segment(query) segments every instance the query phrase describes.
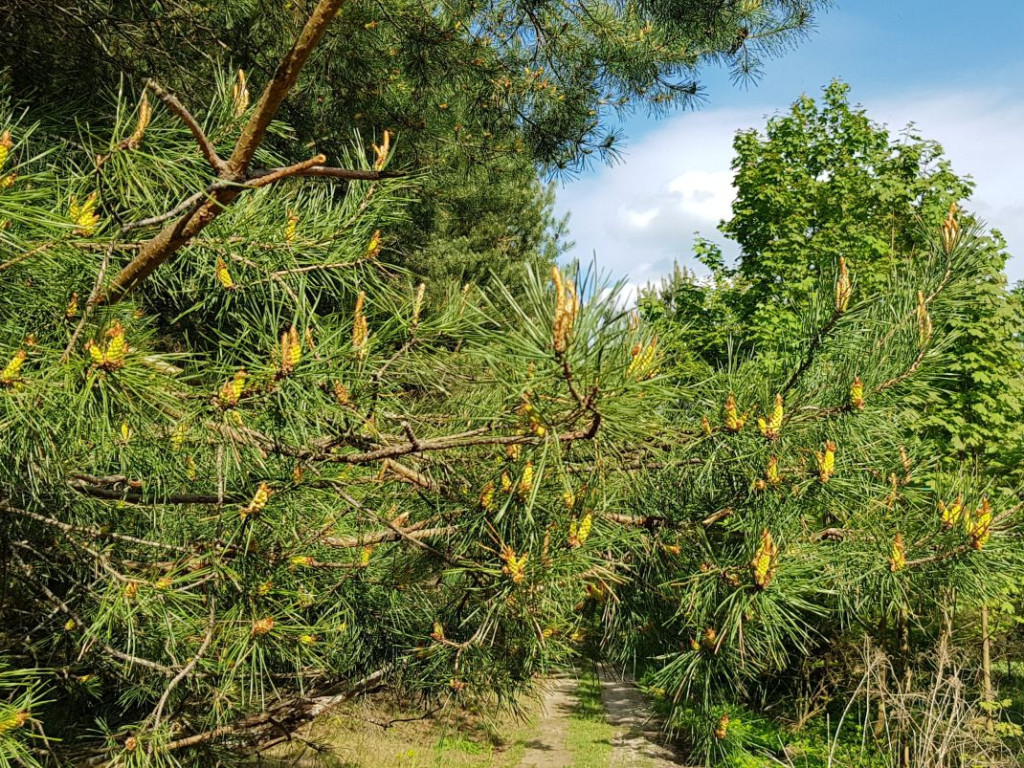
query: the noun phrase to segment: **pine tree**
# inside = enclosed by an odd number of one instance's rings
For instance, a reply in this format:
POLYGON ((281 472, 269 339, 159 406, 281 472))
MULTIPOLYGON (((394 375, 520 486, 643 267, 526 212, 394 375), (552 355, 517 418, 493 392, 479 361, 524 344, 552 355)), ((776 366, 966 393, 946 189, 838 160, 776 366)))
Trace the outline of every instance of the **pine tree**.
MULTIPOLYGON (((315 75, 289 94, 282 113, 295 134, 267 140, 289 162, 303 161, 306 144, 333 159, 345 153, 354 129, 378 143, 384 129, 397 139, 390 168, 417 174, 420 182, 406 222, 396 227, 382 258, 428 278, 434 291, 440 276, 459 287, 469 280, 485 286, 493 271, 514 284, 525 265, 549 264, 564 243, 536 168, 570 174, 593 160, 614 158, 618 144, 617 115, 639 108, 658 114, 697 101, 700 72, 708 65, 725 63, 739 76, 755 76, 765 61, 799 40, 812 23, 818 0, 606 4, 582 3, 457 2, 440 4, 347 2, 325 37, 315 75)), ((67 9, 17 2, 0 9, 0 68, 11 80, 20 103, 36 107, 57 103, 63 108, 46 130, 75 141, 72 114, 95 125, 103 102, 84 95, 151 78, 165 84, 191 105, 209 104, 215 79, 230 66, 258 84, 273 72, 290 36, 299 32, 312 3, 229 0, 200 6, 180 0, 145 5, 129 0, 87 0, 67 9)))

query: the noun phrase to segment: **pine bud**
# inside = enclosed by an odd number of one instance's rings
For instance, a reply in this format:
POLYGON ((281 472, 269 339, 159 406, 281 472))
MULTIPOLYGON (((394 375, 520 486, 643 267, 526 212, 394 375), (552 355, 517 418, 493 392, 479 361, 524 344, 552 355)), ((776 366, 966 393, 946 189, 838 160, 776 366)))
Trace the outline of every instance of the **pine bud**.
POLYGON ((524 498, 533 490, 533 477, 534 473, 532 461, 527 461, 517 489, 518 494, 520 498, 524 498))
POLYGON ((92 236, 96 232, 99 217, 95 212, 97 200, 97 192, 94 191, 88 195, 82 203, 78 203, 77 197, 72 196, 69 211, 69 217, 76 226, 75 234, 84 237, 92 236))
POLYGON ((850 388, 849 396, 849 400, 851 407, 857 410, 863 410, 865 406, 864 391, 863 385, 858 374, 855 378, 853 383, 850 388))
POLYGON ((552 266, 552 278, 554 283, 556 304, 553 321, 553 346, 556 354, 560 355, 565 353, 568 348, 574 324, 578 314, 580 306, 574 282, 564 280, 558 267, 552 266))
POLYGON ((77 316, 78 310, 78 303, 79 297, 77 292, 73 292, 69 302, 65 310, 65 318, 70 320, 77 316))
POLYGON ((373 148, 375 156, 374 165, 374 170, 381 170, 386 163, 390 149, 390 133, 386 129, 383 133, 382 142, 380 146, 374 143, 373 148))
POLYGON ((251 631, 253 636, 264 636, 270 633, 273 629, 275 625, 275 621, 273 617, 267 617, 262 619, 258 620, 253 623, 251 631))
POLYGON ((270 486, 265 482, 260 482, 258 488, 249 504, 240 510, 240 516, 244 522, 250 516, 255 515, 262 511, 266 507, 273 492, 270 486))
POLYGON ((906 567, 906 552, 904 540, 901 533, 897 532, 893 540, 890 560, 889 560, 891 572, 897 572, 906 567))
POLYGON ((215 270, 215 276, 225 290, 235 290, 237 286, 236 286, 225 262, 219 257, 217 263, 215 270))
POLYGON ((758 589, 766 589, 774 577, 778 554, 778 550, 769 531, 764 529, 761 536, 761 543, 751 563, 754 582, 758 589))
POLYGON ((775 439, 779 436, 782 426, 784 415, 783 402, 783 398, 781 394, 777 394, 773 411, 771 417, 767 420, 758 417, 758 426, 761 433, 765 438, 771 440, 775 439))
POLYGON ((991 505, 988 499, 984 498, 979 508, 975 510, 969 533, 970 545, 974 550, 981 550, 988 540, 990 535, 990 530, 992 519, 991 505))
POLYGON ((627 369, 626 376, 640 381, 656 376, 655 359, 658 342, 658 337, 654 337, 646 346, 636 345, 631 352, 633 358, 627 369))
POLYGON ((242 116, 248 108, 250 103, 250 95, 247 86, 246 75, 243 69, 239 69, 237 73, 236 81, 233 87, 232 95, 233 103, 233 111, 236 118, 242 116))
POLYGON ((297 232, 297 225, 300 219, 298 215, 289 209, 287 212, 287 221, 285 231, 285 242, 290 243, 294 242, 297 232))
POLYGON ((945 530, 950 530, 960 522, 963 509, 963 498, 961 494, 956 499, 947 506, 941 499, 938 503, 938 508, 940 513, 942 528, 945 530))
POLYGON ((280 358, 281 356, 280 369, 282 375, 290 375, 294 370, 296 365, 301 361, 302 353, 302 345, 296 328, 293 324, 290 329, 282 333, 281 337, 280 358))
POLYGON ((140 146, 151 118, 151 109, 146 92, 144 90, 139 105, 137 124, 134 131, 127 141, 127 146, 132 149, 136 149, 140 146))
POLYGON ((104 365, 108 370, 122 367, 128 351, 129 351, 125 336, 125 330, 119 321, 115 321, 114 325, 105 333, 109 339, 104 355, 104 365))
POLYGON ((0 170, 2 170, 10 154, 10 151, 13 146, 13 141, 9 131, 5 130, 0 135, 0 170))
POLYGON ((835 460, 836 444, 830 440, 827 440, 824 445, 824 452, 817 452, 816 455, 818 466, 820 482, 827 483, 831 478, 835 471, 835 460))
POLYGON ((725 403, 724 409, 725 413, 724 420, 725 428, 731 432, 739 432, 743 427, 746 421, 747 414, 739 415, 734 394, 730 392, 725 403))
POLYGON ((509 576, 515 585, 521 583, 525 577, 525 564, 530 554, 524 552, 522 556, 517 557, 515 551, 510 547, 505 544, 499 557, 505 564, 502 569, 502 573, 509 576))
POLYGON ((946 216, 941 228, 941 235, 943 247, 946 254, 949 255, 958 241, 960 229, 959 223, 957 218, 958 208, 957 204, 953 201, 950 205, 946 216))
POLYGON ((719 719, 714 730, 714 736, 716 740, 721 741, 725 740, 728 735, 728 729, 730 721, 728 714, 723 714, 719 719))
POLYGON ((368 324, 364 313, 365 293, 361 291, 357 297, 354 311, 353 332, 352 340, 354 350, 357 356, 360 360, 365 359, 367 353, 368 329, 368 324))
POLYGON ((842 313, 847 310, 852 293, 852 286, 844 257, 839 257, 839 274, 836 283, 835 291, 836 297, 835 306, 837 313, 842 313))
POLYGON ((479 498, 479 503, 482 509, 486 511, 492 511, 496 508, 495 499, 495 487, 493 482, 486 483, 481 492, 479 498))
POLYGON ((15 352, 13 356, 2 371, 0 371, 0 386, 7 387, 13 387, 19 380, 21 371, 23 364, 27 357, 27 353, 25 349, 21 348, 15 352))
POLYGON ((379 253, 381 245, 381 234, 380 230, 375 230, 367 246, 364 256, 367 259, 375 259, 379 253))
POLYGON ((443 626, 439 621, 434 621, 430 637, 438 642, 442 642, 446 639, 443 626))
POLYGON ((244 392, 245 382, 248 375, 245 369, 241 368, 235 373, 232 378, 226 381, 221 388, 219 395, 219 405, 223 408, 230 408, 236 406, 239 402, 244 392))
POLYGON ((424 300, 426 287, 425 283, 421 282, 417 289, 413 304, 413 308, 410 326, 410 331, 415 331, 418 326, 424 300))
POLYGON ((580 546, 585 544, 591 532, 593 523, 593 514, 588 511, 584 516, 579 525, 577 533, 577 538, 580 546))

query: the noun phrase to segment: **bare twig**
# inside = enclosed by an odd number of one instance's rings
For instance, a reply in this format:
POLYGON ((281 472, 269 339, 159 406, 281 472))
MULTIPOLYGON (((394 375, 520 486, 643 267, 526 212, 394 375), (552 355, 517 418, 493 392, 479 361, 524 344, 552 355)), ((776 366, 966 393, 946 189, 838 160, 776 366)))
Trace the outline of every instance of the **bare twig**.
POLYGON ((202 153, 214 172, 220 174, 227 170, 227 165, 224 160, 220 158, 215 148, 195 118, 183 104, 171 93, 155 81, 147 78, 143 82, 146 87, 154 93, 189 129, 193 135, 202 153))

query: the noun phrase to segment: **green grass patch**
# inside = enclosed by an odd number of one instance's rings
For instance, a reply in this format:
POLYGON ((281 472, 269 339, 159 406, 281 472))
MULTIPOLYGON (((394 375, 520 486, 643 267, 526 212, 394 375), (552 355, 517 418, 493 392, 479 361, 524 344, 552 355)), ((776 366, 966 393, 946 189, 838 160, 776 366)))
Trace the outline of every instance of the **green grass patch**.
POLYGON ((594 768, 607 765, 612 751, 612 739, 615 733, 615 728, 606 722, 601 697, 601 685, 592 666, 588 665, 577 670, 579 682, 576 694, 577 702, 569 718, 569 727, 566 746, 571 752, 573 760, 571 768, 594 768))

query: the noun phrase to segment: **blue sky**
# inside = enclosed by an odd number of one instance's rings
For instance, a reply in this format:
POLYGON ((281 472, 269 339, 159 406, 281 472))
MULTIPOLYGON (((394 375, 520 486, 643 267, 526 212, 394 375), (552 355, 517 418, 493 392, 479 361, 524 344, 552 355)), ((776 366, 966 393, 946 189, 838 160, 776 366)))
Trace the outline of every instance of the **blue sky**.
POLYGON ((1005 0, 959 3, 942 0, 840 0, 818 18, 815 31, 795 49, 768 63, 757 85, 734 86, 724 70, 707 70, 701 75, 705 98, 701 109, 657 119, 635 116, 626 119, 625 157, 615 166, 594 168, 578 179, 559 185, 557 211, 570 214, 570 232, 577 245, 570 255, 588 262, 593 256, 599 268, 636 286, 654 280, 670 270, 674 261, 689 265, 694 231, 722 243, 729 254, 736 253, 716 232, 717 221, 728 216, 732 197, 730 164, 732 138, 737 130, 762 126, 769 115, 784 110, 802 93, 816 95, 830 80, 840 77, 852 86, 851 100, 864 106, 874 120, 887 124, 894 133, 911 121, 925 138, 940 141, 956 172, 974 177, 977 187, 969 207, 1006 236, 1012 257, 1007 270, 1011 280, 1024 279, 1024 104, 1024 3, 1005 0))

